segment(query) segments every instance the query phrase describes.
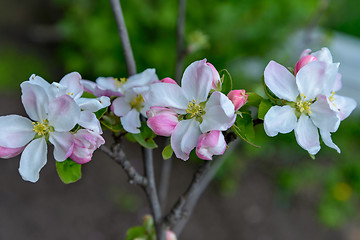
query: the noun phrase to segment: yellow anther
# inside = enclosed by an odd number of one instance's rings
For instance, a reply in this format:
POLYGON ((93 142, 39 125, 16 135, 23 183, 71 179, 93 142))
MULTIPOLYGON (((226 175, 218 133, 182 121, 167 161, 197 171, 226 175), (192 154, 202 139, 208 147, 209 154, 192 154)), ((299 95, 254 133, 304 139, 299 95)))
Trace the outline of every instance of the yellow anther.
POLYGON ((186 110, 186 113, 189 114, 190 114, 190 118, 191 118, 203 115, 205 113, 202 107, 199 104, 198 105, 194 99, 192 102, 189 102, 188 107, 186 110))
POLYGON ((72 96, 74 95, 74 93, 68 92, 67 95, 72 96))
POLYGON ((47 120, 43 120, 43 123, 37 122, 36 123, 34 122, 31 124, 35 127, 33 127, 33 131, 38 135, 43 136, 50 132, 50 127, 47 120))
POLYGON ((143 96, 140 94, 136 96, 130 103, 131 108, 135 108, 138 112, 139 111, 143 108, 144 102, 143 96))
POLYGON ((114 78, 114 85, 118 88, 120 88, 123 84, 127 82, 129 80, 126 78, 120 78, 120 81, 118 78, 114 78))
POLYGON ((335 99, 334 96, 335 95, 335 91, 332 91, 332 93, 330 97, 329 98, 329 99, 332 103, 335 99))
POLYGON ((297 110, 301 113, 305 112, 307 114, 311 114, 312 112, 310 110, 310 106, 312 103, 308 101, 304 101, 300 100, 301 101, 296 102, 296 106, 297 110))

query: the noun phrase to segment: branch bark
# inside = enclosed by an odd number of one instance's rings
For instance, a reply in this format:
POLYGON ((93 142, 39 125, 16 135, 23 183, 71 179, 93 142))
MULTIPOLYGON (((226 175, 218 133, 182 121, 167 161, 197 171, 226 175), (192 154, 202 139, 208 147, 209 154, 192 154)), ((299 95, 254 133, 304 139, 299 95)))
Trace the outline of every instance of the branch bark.
POLYGON ((186 0, 179 0, 178 14, 177 25, 177 30, 176 34, 177 38, 177 56, 175 74, 175 79, 179 84, 182 74, 183 64, 183 60, 185 56, 184 45, 184 40, 185 24, 186 4, 186 0))

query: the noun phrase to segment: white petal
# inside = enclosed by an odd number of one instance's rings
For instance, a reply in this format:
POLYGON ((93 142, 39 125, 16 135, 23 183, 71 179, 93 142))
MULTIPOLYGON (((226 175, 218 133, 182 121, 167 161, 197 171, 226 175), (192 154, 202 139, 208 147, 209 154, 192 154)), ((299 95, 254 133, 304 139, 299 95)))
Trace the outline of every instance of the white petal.
POLYGON ((283 66, 274 61, 270 61, 266 67, 264 73, 264 79, 265 83, 270 90, 278 97, 290 101, 295 101, 299 94, 297 86, 296 87, 295 77, 290 71, 283 66))
POLYGON ((67 95, 63 95, 53 100, 49 105, 48 118, 50 125, 54 127, 55 131, 62 132, 66 132, 71 130, 78 122, 80 118, 80 108, 72 98, 67 95))
POLYGON ((102 129, 101 128, 100 123, 95 114, 91 112, 87 111, 82 111, 80 115, 80 119, 78 123, 81 126, 87 129, 89 129, 97 133, 102 133, 102 129))
POLYGON ((38 85, 44 88, 45 89, 49 88, 50 84, 51 83, 49 83, 41 77, 34 74, 33 73, 29 79, 29 82, 32 84, 38 85))
POLYGON ((340 90, 342 87, 342 82, 341 78, 342 80, 342 75, 339 73, 337 73, 336 80, 334 85, 332 91, 336 91, 335 92, 340 90))
POLYGON ((24 117, 16 115, 10 115, 6 116, 0 116, 0 146, 8 148, 16 148, 24 146, 34 138, 35 134, 32 123, 30 120, 24 117))
POLYGON ((172 134, 171 139, 171 146, 177 158, 179 158, 183 160, 188 160, 190 152, 194 149, 197 144, 198 139, 201 134, 201 132, 199 126, 200 123, 194 119, 187 119, 189 120, 184 120, 179 122, 175 128, 172 134))
POLYGON ((22 177, 25 181, 35 182, 38 181, 39 177, 39 173, 43 166, 46 164, 47 160, 47 146, 46 141, 44 137, 41 137, 30 142, 26 147, 23 152, 21 156, 19 170, 19 172, 22 177))
POLYGON ((80 98, 83 93, 84 89, 83 85, 80 83, 81 77, 81 75, 77 72, 73 72, 69 73, 62 78, 59 83, 62 85, 67 87, 67 94, 73 98, 78 99, 76 98, 80 98))
POLYGON ((210 97, 205 107, 205 115, 203 115, 203 121, 200 126, 201 131, 204 133, 213 130, 217 130, 224 131, 231 127, 235 120, 236 116, 233 111, 235 111, 234 106, 227 96, 219 92, 214 92, 210 97))
POLYGON ((31 119, 35 121, 41 121, 47 118, 47 111, 49 102, 49 98, 47 93, 46 92, 42 87, 38 85, 32 84, 29 82, 24 82, 19 86, 21 86, 22 92, 22 96, 21 96, 24 107, 26 112, 31 119))
POLYGON ((282 133, 288 133, 292 131, 296 126, 297 120, 297 118, 295 114, 295 109, 287 105, 283 106, 274 106, 269 109, 264 118, 264 128, 267 135, 272 137, 277 135, 279 132, 282 133))
POLYGON ((140 130, 138 129, 141 125, 140 118, 140 113, 135 109, 130 110, 127 114, 120 118, 121 122, 121 123, 126 131, 135 134, 140 133, 140 130))
POLYGON ((336 108, 335 109, 340 112, 338 113, 341 121, 348 117, 355 108, 356 108, 357 104, 355 100, 351 98, 343 96, 338 95, 334 95, 333 97, 334 101, 330 103, 330 105, 332 108, 332 109, 336 108))
POLYGON ((146 69, 146 70, 142 72, 129 77, 127 82, 123 84, 123 88, 125 92, 129 89, 135 87, 141 86, 148 85, 159 80, 156 74, 155 69, 146 69))
POLYGON ((331 132, 335 132, 338 128, 340 123, 340 119, 336 111, 334 111, 331 109, 325 96, 319 95, 315 103, 311 104, 310 107, 311 112, 310 117, 313 122, 315 126, 325 131, 331 132))
POLYGON ((211 67, 206 64, 206 59, 194 62, 187 67, 182 77, 181 84, 183 90, 185 95, 190 102, 194 100, 197 102, 202 102, 206 100, 210 91, 212 87, 213 74, 212 73, 211 67))
POLYGON ((318 51, 311 54, 312 55, 316 57, 318 61, 321 61, 327 63, 333 63, 332 55, 331 54, 328 48, 324 47, 322 49, 318 51))
POLYGON ((319 135, 316 127, 307 115, 302 114, 299 119, 297 124, 295 128, 295 133, 296 139, 298 143, 303 149, 307 150, 310 154, 315 155, 320 149, 319 135))
POLYGON ((95 89, 97 85, 96 84, 95 82, 87 80, 82 79, 81 81, 80 79, 80 82, 83 86, 84 87, 84 91, 88 92, 92 94, 94 94, 95 89))
POLYGON ((131 107, 130 104, 125 97, 119 97, 114 100, 111 107, 112 113, 113 111, 115 115, 121 117, 125 115, 130 111, 131 111, 131 107))
POLYGON ((185 96, 182 88, 177 85, 169 83, 155 83, 150 86, 150 92, 147 99, 145 99, 149 106, 165 107, 169 107, 181 114, 185 114, 189 101, 185 96))
POLYGON ((110 98, 105 96, 101 96, 103 97, 95 98, 80 98, 75 100, 76 102, 79 106, 81 110, 89 111, 91 112, 95 112, 110 105, 110 98))
POLYGON ((72 154, 74 145, 74 138, 72 134, 68 132, 51 132, 49 137, 49 141, 54 145, 54 157, 56 161, 61 162, 65 160, 72 154))
POLYGON ((326 146, 330 147, 334 149, 339 153, 341 153, 340 149, 339 148, 336 144, 334 144, 331 138, 331 136, 330 132, 327 132, 320 129, 320 134, 322 139, 326 146))

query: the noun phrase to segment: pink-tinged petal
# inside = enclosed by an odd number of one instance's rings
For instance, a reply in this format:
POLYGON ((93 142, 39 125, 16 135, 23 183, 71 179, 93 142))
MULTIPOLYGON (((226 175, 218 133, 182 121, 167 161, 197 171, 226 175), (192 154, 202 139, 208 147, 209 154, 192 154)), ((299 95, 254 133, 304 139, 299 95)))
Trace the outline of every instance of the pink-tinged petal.
POLYGON ((147 99, 144 100, 149 104, 149 106, 169 107, 173 109, 178 113, 181 114, 185 114, 189 103, 189 101, 185 96, 182 88, 177 85, 173 84, 165 83, 155 83, 150 86, 150 92, 147 99))
POLYGON ((30 142, 25 148, 21 156, 19 168, 19 172, 24 181, 37 182, 39 178, 39 173, 47 161, 47 146, 45 138, 41 137, 30 142))
POLYGON ((342 82, 341 78, 342 80, 342 75, 339 73, 338 72, 336 78, 335 83, 332 90, 336 92, 337 91, 339 91, 342 87, 342 82))
POLYGON ((233 90, 229 92, 227 96, 231 101, 233 104, 235 108, 235 111, 239 110, 247 101, 248 97, 248 94, 245 93, 245 90, 233 90))
POLYGON ((331 138, 331 133, 329 132, 324 131, 320 129, 320 134, 322 139, 325 144, 326 145, 331 148, 335 149, 338 153, 342 153, 341 152, 339 148, 336 144, 334 144, 331 138))
POLYGON ((335 111, 337 111, 341 121, 348 117, 356 107, 357 105, 356 101, 353 99, 345 96, 335 95, 333 97, 333 101, 328 101, 331 108, 335 111))
POLYGON ((26 146, 22 147, 16 148, 11 148, 1 147, 0 145, 0 158, 2 158, 6 159, 14 157, 18 155, 22 152, 25 147, 26 146))
POLYGON ((221 83, 220 76, 218 72, 214 66, 210 63, 205 63, 211 68, 213 75, 212 85, 212 89, 217 90, 221 87, 221 83))
POLYGON ((159 81, 159 80, 156 74, 155 69, 147 69, 142 72, 129 77, 127 82, 123 84, 123 88, 125 92, 129 89, 136 87, 148 85, 155 82, 159 81))
POLYGON ((182 77, 181 84, 183 90, 186 97, 189 101, 204 102, 207 98, 212 86, 213 76, 212 70, 206 63, 206 59, 194 62, 187 67, 182 77))
POLYGON ((72 154, 74 146, 74 139, 73 135, 69 132, 51 132, 49 137, 49 141, 54 145, 54 157, 56 161, 61 162, 65 160, 72 154))
POLYGON ((301 58, 305 56, 310 54, 311 53, 311 49, 306 49, 301 53, 300 58, 301 58))
POLYGON ((299 119, 297 124, 295 128, 295 133, 296 139, 298 143, 303 149, 307 150, 310 154, 314 155, 320 150, 320 146, 318 130, 309 117, 303 114, 302 114, 299 119))
POLYGON ((294 74, 296 77, 297 72, 303 67, 310 62, 315 61, 318 59, 314 56, 310 55, 307 55, 301 58, 300 59, 295 65, 294 70, 294 74))
POLYGON ((75 98, 76 99, 81 97, 83 93, 84 89, 84 88, 80 81, 82 77, 81 76, 78 72, 73 72, 69 73, 62 78, 59 83, 62 85, 67 87, 67 94, 73 98, 75 98))
POLYGON ((336 78, 338 69, 338 64, 332 64, 330 65, 323 62, 318 61, 314 61, 309 63, 299 70, 296 77, 296 83, 299 89, 300 93, 306 96, 306 100, 314 99, 320 94, 328 94, 331 90, 335 83, 336 78))
POLYGON ((136 109, 132 109, 125 115, 120 118, 121 123, 125 130, 128 132, 135 134, 140 133, 140 130, 137 128, 140 128, 141 124, 140 118, 140 114, 136 109))
POLYGON ((50 84, 46 80, 41 77, 34 74, 32 74, 29 79, 29 82, 32 84, 38 85, 42 87, 46 90, 48 87, 49 89, 50 84))
POLYGON ((279 98, 294 102, 299 94, 294 75, 292 75, 288 69, 274 61, 270 61, 266 67, 264 73, 264 79, 265 83, 270 90, 279 98))
POLYGON ((178 85, 176 81, 168 77, 166 78, 165 78, 161 80, 159 80, 163 83, 169 83, 173 84, 178 85))
POLYGON ((324 62, 329 64, 333 63, 333 59, 331 54, 328 48, 324 47, 322 49, 318 51, 311 54, 312 55, 316 57, 318 61, 324 62))
POLYGON ((72 98, 67 95, 63 95, 55 99, 49 104, 48 117, 49 124, 54 127, 55 131, 61 132, 65 132, 69 131, 79 122, 80 116, 80 109, 76 102, 72 98))
POLYGON ((190 152, 194 149, 197 144, 198 139, 201 134, 200 128, 199 127, 200 123, 194 119, 187 119, 189 120, 184 120, 179 122, 175 128, 171 137, 171 146, 177 158, 181 159, 185 161, 188 160, 190 152))
POLYGON ((99 121, 94 113, 87 111, 82 111, 80 115, 80 119, 78 123, 81 127, 92 130, 93 131, 99 133, 103 133, 102 129, 101 128, 100 121, 99 121))
POLYGON ((274 106, 269 109, 264 118, 264 128, 267 135, 271 137, 275 136, 279 133, 283 133, 283 134, 291 132, 296 126, 297 122, 297 118, 295 114, 295 109, 289 106, 290 105, 286 105, 284 106, 274 106))
POLYGON ((199 137, 197 146, 196 147, 196 153, 199 158, 205 160, 212 160, 212 156, 215 155, 222 155, 226 149, 226 143, 223 134, 219 131, 211 131, 207 133, 204 133, 199 137))
POLYGON ((7 148, 17 148, 22 147, 28 143, 34 138, 35 134, 32 123, 30 120, 24 117, 16 115, 10 115, 6 116, 0 116, 0 146, 7 148))
POLYGON ((22 92, 22 96, 21 96, 24 107, 26 112, 31 119, 35 121, 41 121, 47 118, 47 111, 49 102, 49 98, 47 93, 44 89, 44 88, 38 85, 32 84, 29 82, 24 82, 19 86, 21 86, 22 92))
POLYGON ((110 99, 109 97, 103 96, 102 97, 96 98, 80 98, 75 100, 78 105, 79 105, 80 109, 86 111, 95 112, 110 105, 111 104, 110 99))
POLYGON ((176 233, 171 232, 173 231, 167 230, 166 231, 166 240, 177 240, 177 238, 175 234, 176 233))
POLYGON ((119 85, 118 84, 118 80, 112 77, 100 77, 96 79, 96 83, 97 83, 94 89, 93 94, 98 97, 105 96, 111 97, 112 96, 123 96, 122 91, 119 85))
POLYGON ((129 101, 127 101, 126 97, 117 97, 113 102, 111 106, 111 111, 114 112, 115 115, 120 117, 125 116, 130 110, 131 112, 131 107, 129 101))
POLYGON ((200 128, 203 133, 213 130, 217 130, 224 131, 231 127, 236 119, 235 110, 233 103, 229 99, 228 97, 223 94, 219 92, 214 92, 210 97, 208 101, 205 106, 205 113, 203 116, 203 121, 200 126, 200 128))
POLYGON ((94 94, 95 90, 95 89, 97 86, 97 84, 95 82, 87 80, 82 79, 81 81, 80 79, 80 83, 83 85, 84 91, 85 91, 89 93, 94 94))
POLYGON ((323 130, 323 131, 334 132, 337 130, 340 124, 340 119, 337 113, 331 109, 325 96, 321 95, 319 95, 315 103, 311 104, 310 106, 310 110, 311 112, 310 117, 313 122, 315 126, 323 130))
POLYGON ((170 136, 178 123, 178 117, 176 113, 176 112, 170 109, 158 107, 154 107, 147 111, 147 115, 149 119, 147 121, 148 126, 153 130, 155 134, 162 136, 170 136))

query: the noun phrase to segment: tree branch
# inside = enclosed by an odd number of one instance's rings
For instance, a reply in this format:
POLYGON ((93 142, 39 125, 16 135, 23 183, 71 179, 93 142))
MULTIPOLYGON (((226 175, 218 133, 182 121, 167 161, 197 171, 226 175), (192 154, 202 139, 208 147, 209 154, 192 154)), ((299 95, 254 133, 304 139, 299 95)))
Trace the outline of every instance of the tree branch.
POLYGON ((186 4, 186 0, 179 0, 178 14, 177 25, 177 33, 176 31, 177 39, 177 56, 175 74, 175 79, 179 84, 182 74, 183 62, 184 56, 185 58, 184 43, 185 22, 186 4))

